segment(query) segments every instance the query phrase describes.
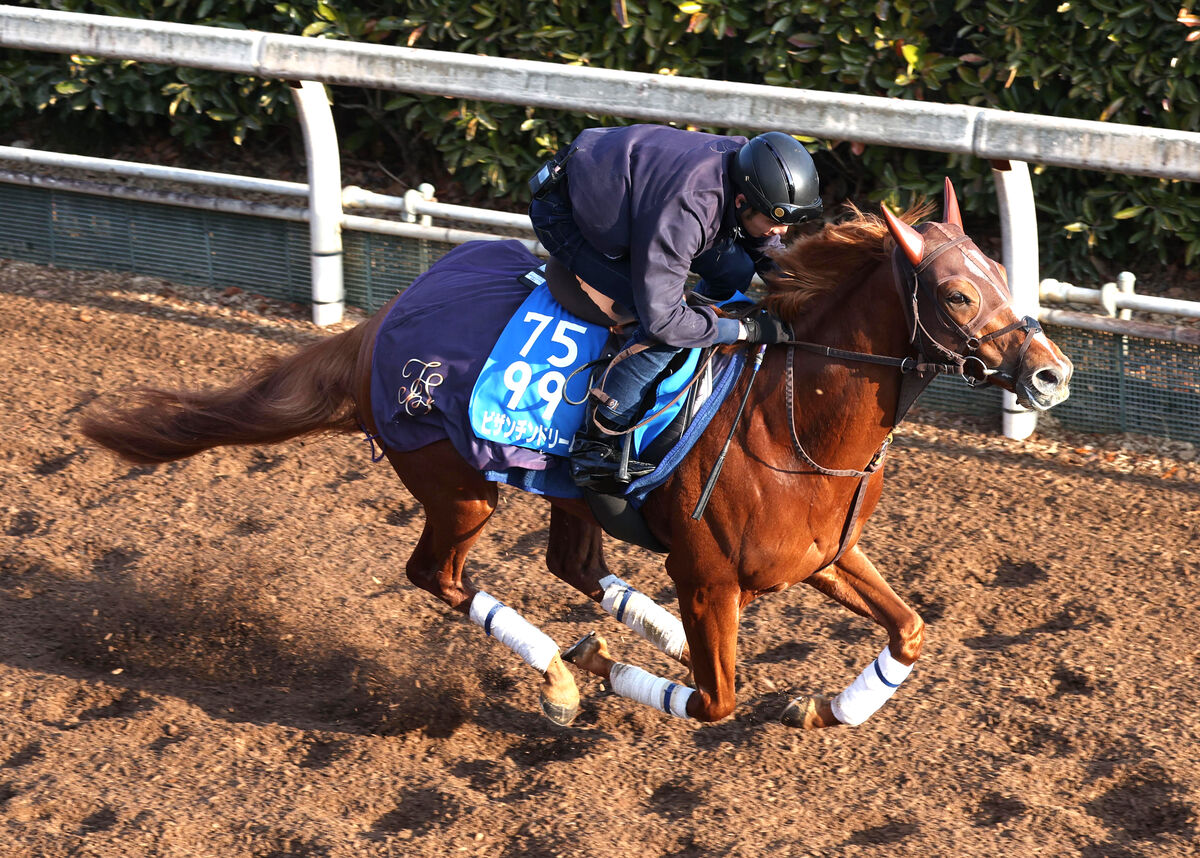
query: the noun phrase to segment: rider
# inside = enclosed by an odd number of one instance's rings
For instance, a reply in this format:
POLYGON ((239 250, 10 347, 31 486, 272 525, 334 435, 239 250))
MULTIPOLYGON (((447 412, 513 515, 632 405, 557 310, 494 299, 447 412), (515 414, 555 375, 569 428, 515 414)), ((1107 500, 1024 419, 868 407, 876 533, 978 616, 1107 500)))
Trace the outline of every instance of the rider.
MULTIPOLYGON (((821 215, 817 171, 810 155, 796 139, 782 132, 768 132, 752 138, 721 136, 654 125, 586 129, 532 179, 530 215, 536 235, 552 256, 590 286, 629 309, 640 323, 626 344, 643 347, 613 364, 597 397, 594 421, 612 434, 629 429, 640 415, 647 388, 681 348, 736 342, 773 343, 791 339, 791 328, 762 308, 741 321, 720 317, 708 306, 690 307, 685 301, 686 279, 691 271, 703 278, 694 291, 720 301, 747 287, 756 270, 761 274, 773 268, 770 255, 789 226, 821 215)), ((596 475, 611 473, 612 442, 597 444, 596 475)), ((572 467, 578 482, 588 482, 589 465, 575 460, 572 467)))

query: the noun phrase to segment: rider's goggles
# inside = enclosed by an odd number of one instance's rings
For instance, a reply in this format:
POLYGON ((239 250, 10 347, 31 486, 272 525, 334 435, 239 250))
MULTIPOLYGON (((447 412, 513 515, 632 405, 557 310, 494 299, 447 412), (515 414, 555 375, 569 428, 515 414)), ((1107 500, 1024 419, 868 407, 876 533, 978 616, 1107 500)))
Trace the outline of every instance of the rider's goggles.
POLYGON ((801 206, 785 203, 773 203, 765 214, 774 222, 785 225, 794 225, 804 222, 821 214, 822 210, 822 204, 819 199, 816 203, 805 206, 801 206))

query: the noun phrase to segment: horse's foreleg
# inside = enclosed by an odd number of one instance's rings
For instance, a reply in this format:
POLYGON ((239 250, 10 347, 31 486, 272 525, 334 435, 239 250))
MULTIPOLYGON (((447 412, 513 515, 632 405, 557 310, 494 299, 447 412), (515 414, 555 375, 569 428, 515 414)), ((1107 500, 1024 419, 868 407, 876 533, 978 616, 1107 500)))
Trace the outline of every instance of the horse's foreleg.
POLYGON ((609 681, 614 693, 680 718, 689 717, 688 705, 690 699, 694 694, 694 689, 652 674, 631 664, 618 662, 613 659, 603 638, 592 631, 563 654, 564 658, 578 667, 609 681))
POLYGON ((706 722, 722 720, 732 712, 736 701, 734 688, 738 610, 738 594, 736 589, 703 588, 698 590, 681 589, 680 601, 691 647, 691 666, 697 687, 691 688, 654 675, 638 667, 612 659, 604 640, 593 633, 587 636, 564 654, 564 658, 581 668, 608 680, 616 694, 678 717, 689 717, 706 722))
POLYGON ((831 700, 804 698, 793 700, 784 712, 783 721, 789 725, 813 728, 843 724, 856 725, 865 721, 885 703, 909 674, 922 648, 925 622, 891 588, 857 545, 847 552, 839 562, 816 573, 807 580, 812 586, 857 614, 873 619, 888 631, 889 645, 846 689, 831 700))
POLYGON ((552 510, 546 561, 551 572, 601 605, 607 612, 668 656, 690 667, 686 636, 681 620, 631 585, 609 572, 603 556, 602 530, 592 519, 584 506, 579 512, 557 504, 552 510))
POLYGON ((425 511, 425 524, 420 538, 405 568, 411 582, 465 615, 542 674, 541 705, 547 717, 559 724, 568 724, 577 715, 579 699, 577 687, 553 640, 515 611, 487 593, 472 586, 464 572, 467 555, 493 513, 498 499, 498 488, 460 458, 448 442, 439 442, 413 454, 387 452, 390 463, 425 511))

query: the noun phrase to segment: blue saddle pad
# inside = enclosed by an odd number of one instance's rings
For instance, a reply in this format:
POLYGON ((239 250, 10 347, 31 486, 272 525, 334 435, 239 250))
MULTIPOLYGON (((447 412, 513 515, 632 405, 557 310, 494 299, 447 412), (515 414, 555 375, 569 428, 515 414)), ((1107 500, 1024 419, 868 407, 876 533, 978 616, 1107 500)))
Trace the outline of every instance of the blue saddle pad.
MULTIPOLYGON (((479 438, 560 456, 568 456, 571 440, 584 424, 590 373, 583 367, 600 357, 609 336, 608 329, 582 320, 567 311, 553 298, 543 277, 536 271, 527 276, 536 286, 510 319, 486 361, 473 388, 468 408, 471 427, 479 438)), ((651 413, 662 412, 634 432, 634 454, 641 454, 672 421, 683 404, 683 396, 672 402, 696 372, 700 349, 690 349, 683 365, 660 384, 651 413)))
POLYGON ((589 375, 583 367, 600 356, 609 335, 608 329, 585 322, 564 309, 551 295, 547 283, 539 276, 537 285, 512 316, 489 355, 473 387, 469 403, 469 415, 473 431, 479 438, 562 456, 568 455, 571 439, 584 421, 589 375))

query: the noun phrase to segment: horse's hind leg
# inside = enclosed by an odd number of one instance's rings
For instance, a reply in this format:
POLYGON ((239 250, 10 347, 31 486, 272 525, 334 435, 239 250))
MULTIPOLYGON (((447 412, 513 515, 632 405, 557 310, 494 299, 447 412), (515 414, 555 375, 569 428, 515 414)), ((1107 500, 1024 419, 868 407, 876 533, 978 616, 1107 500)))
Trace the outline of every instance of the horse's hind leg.
POLYGON ((487 593, 472 586, 464 570, 467 554, 493 513, 498 499, 498 487, 461 459, 448 442, 439 442, 412 453, 387 452, 390 464, 426 512, 422 533, 405 569, 411 582, 465 615, 543 674, 541 700, 544 713, 555 723, 568 724, 578 712, 579 696, 574 679, 562 660, 554 641, 519 615, 487 593))
POLYGON ((810 697, 792 700, 781 718, 787 725, 812 729, 843 724, 857 725, 866 720, 886 702, 909 674, 922 649, 925 622, 891 588, 863 552, 855 545, 834 565, 821 570, 806 580, 812 586, 857 614, 874 620, 888 631, 889 643, 875 660, 846 689, 831 700, 810 697))
POLYGON ((583 502, 555 499, 553 503, 546 557, 549 571, 599 604, 610 614, 664 653, 690 668, 690 659, 683 625, 677 617, 629 584, 610 572, 604 559, 602 531, 583 502))

